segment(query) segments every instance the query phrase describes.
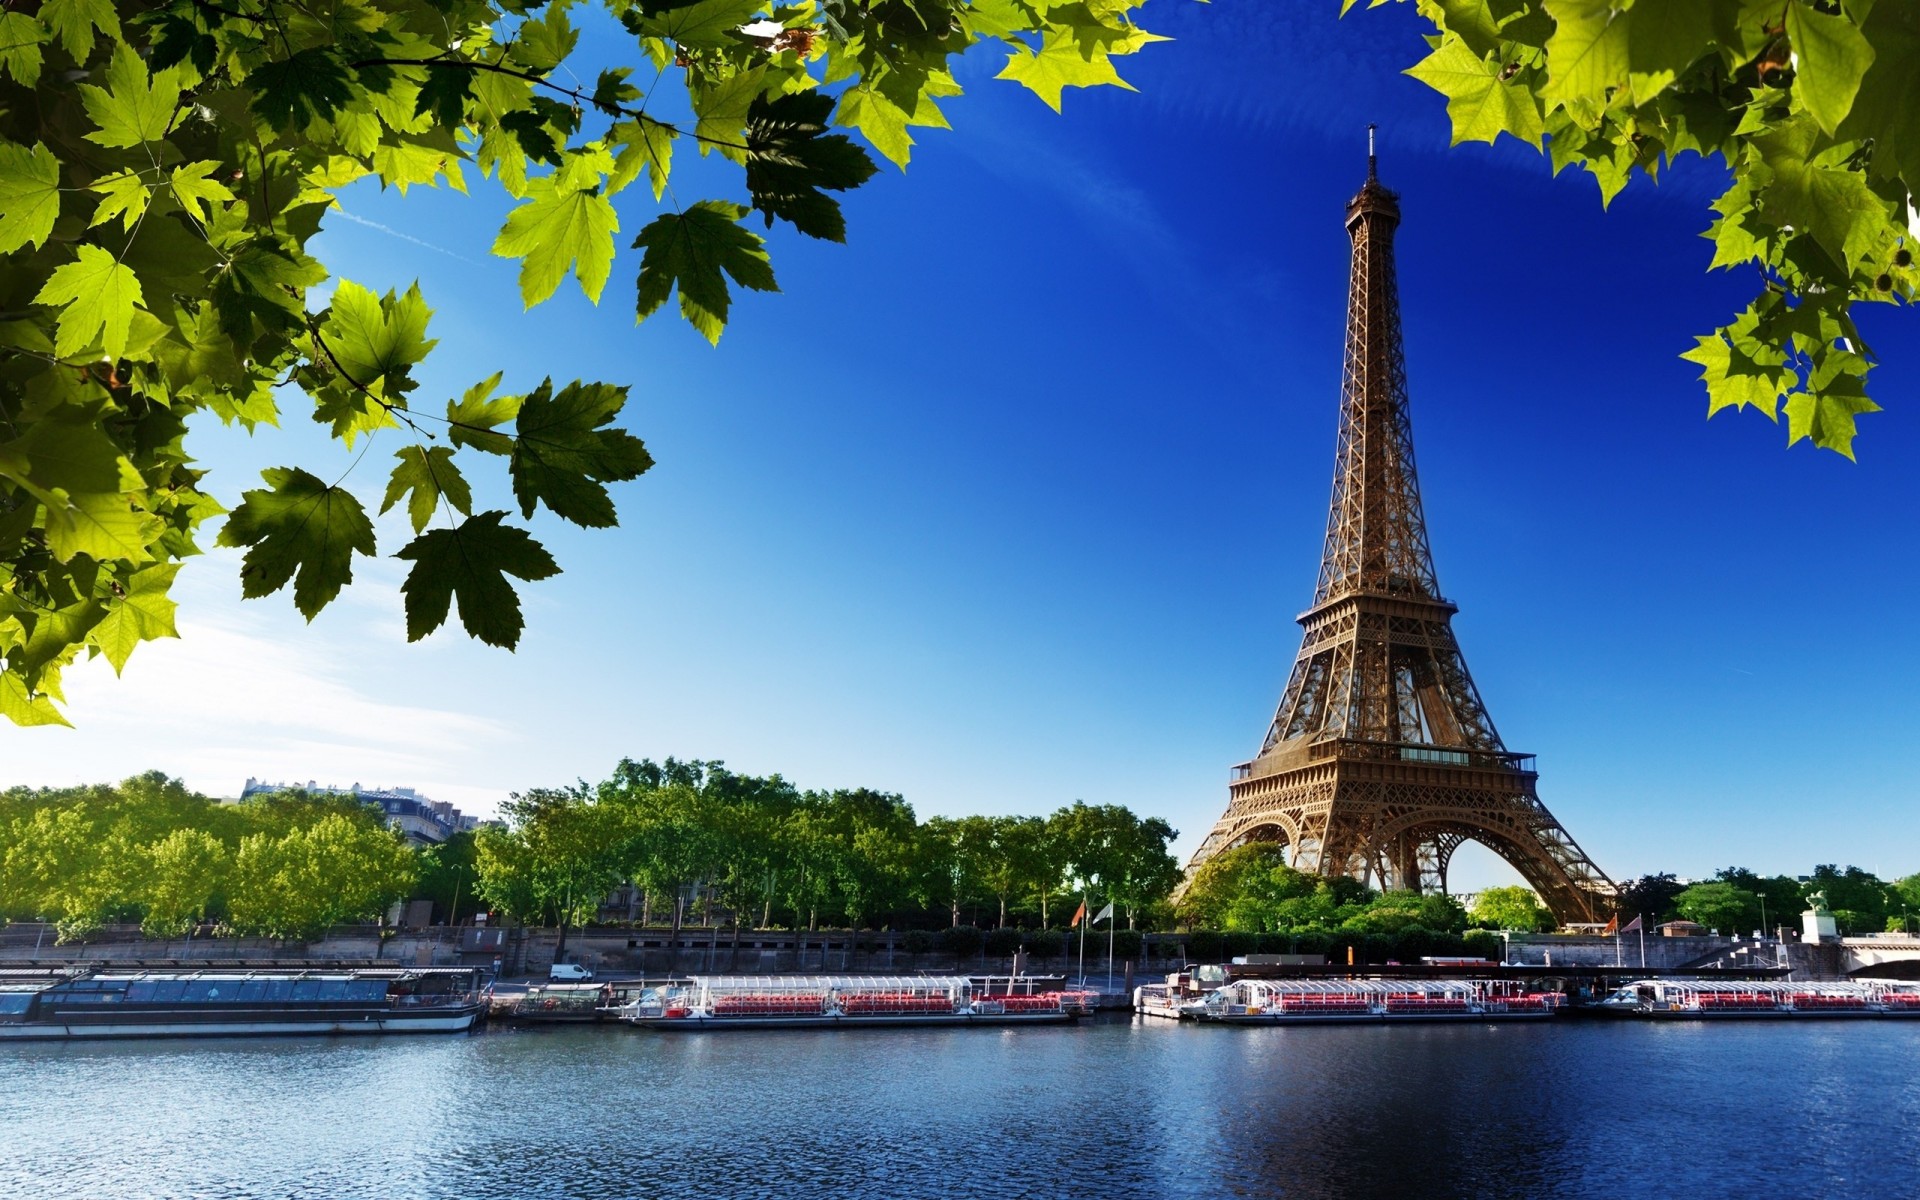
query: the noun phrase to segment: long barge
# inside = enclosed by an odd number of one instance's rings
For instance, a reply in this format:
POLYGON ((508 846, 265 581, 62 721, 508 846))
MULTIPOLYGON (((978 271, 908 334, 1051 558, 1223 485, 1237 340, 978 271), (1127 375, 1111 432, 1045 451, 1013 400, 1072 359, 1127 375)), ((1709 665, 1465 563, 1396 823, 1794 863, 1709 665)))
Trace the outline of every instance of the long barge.
POLYGON ((1087 1006, 1084 996, 1063 990, 1027 991, 1011 985, 1000 991, 974 989, 973 981, 963 976, 694 976, 683 981, 644 990, 637 999, 616 1011, 619 1018, 637 1027, 669 1032, 732 1029, 823 1028, 855 1029, 912 1026, 1008 1026, 1058 1024, 1074 1021, 1087 1006))
POLYGON ((1730 981, 1651 977, 1626 984, 1589 1010, 1610 1016, 1655 1020, 1796 1019, 1823 1018, 1920 1018, 1920 984, 1887 980, 1800 982, 1766 980, 1730 981))
POLYGON ((478 970, 468 968, 395 968, 381 969, 258 971, 211 970, 185 971, 112 970, 0 975, 0 1040, 444 1033, 469 1032, 485 1015, 478 970))
POLYGON ((1431 1023, 1436 1022, 1540 1020, 1555 1016, 1562 998, 1556 994, 1525 991, 1525 987, 1504 981, 1467 979, 1445 980, 1272 980, 1246 979, 1232 981, 1176 1009, 1175 1015, 1205 1023, 1233 1025, 1360 1023, 1431 1023))

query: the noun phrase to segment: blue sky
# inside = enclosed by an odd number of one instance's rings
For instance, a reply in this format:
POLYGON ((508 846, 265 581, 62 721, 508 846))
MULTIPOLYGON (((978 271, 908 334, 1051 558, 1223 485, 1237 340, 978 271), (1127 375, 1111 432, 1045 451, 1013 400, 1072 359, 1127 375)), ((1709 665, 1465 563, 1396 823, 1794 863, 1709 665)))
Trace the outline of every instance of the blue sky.
MULTIPOLYGON (((773 233, 780 296, 742 295, 718 350, 666 314, 634 328, 630 253, 597 309, 572 292, 523 315, 513 265, 486 254, 507 202, 470 172, 475 196, 354 190, 320 246, 335 273, 383 290, 421 279, 441 342, 418 396, 429 404, 502 367, 511 387, 579 376, 631 385, 627 420, 660 465, 619 492, 622 528, 597 534, 535 522, 566 574, 523 590, 530 630, 516 655, 446 633, 406 646, 393 559, 367 564, 339 603, 306 626, 285 596, 240 603, 235 554, 211 553, 181 573, 184 641, 143 648, 117 682, 102 663, 71 672, 73 730, 6 733, 10 781, 51 784, 159 768, 226 795, 248 776, 404 785, 481 810, 515 789, 603 775, 621 755, 715 758, 811 786, 863 785, 903 792, 921 814, 1048 810, 1081 797, 1167 817, 1183 857, 1225 806, 1227 768, 1256 750, 1294 654, 1320 551, 1335 434, 1347 250, 1341 208, 1364 177, 1364 125, 1381 123, 1381 176, 1403 196, 1398 252, 1416 441, 1435 558, 1470 666, 1509 747, 1539 754, 1542 797, 1607 872, 1703 874, 1730 863, 1789 872, 1836 859, 1895 875, 1920 870, 1914 691, 1920 636, 1904 616, 1915 590, 1916 363, 1908 317, 1879 309, 1865 325, 1884 357, 1857 464, 1800 446, 1752 414, 1713 419, 1682 350, 1749 299, 1750 280, 1705 273, 1715 169, 1692 159, 1657 188, 1637 182, 1603 214, 1593 187, 1517 145, 1448 149, 1442 101, 1396 70, 1420 53, 1415 22, 1400 6, 1334 20, 1335 4, 1220 3, 1149 7, 1143 23, 1175 37, 1125 64, 1139 92, 1068 93, 1063 117, 993 75, 994 55, 965 62, 951 133, 927 130, 906 176, 889 169, 847 200, 848 246, 773 233)), ((302 417, 255 437, 204 428, 197 450, 229 505, 266 465, 350 463, 302 417)), ((347 480, 376 502, 400 436, 385 434, 347 480)), ((675 179, 682 200, 737 192, 737 178, 697 165, 675 179)), ((1510 881, 1485 854, 1463 858, 1456 885, 1510 881)), ((651 216, 637 187, 620 208, 627 239, 651 216)), ((383 550, 405 542, 403 523, 386 520, 383 550)))

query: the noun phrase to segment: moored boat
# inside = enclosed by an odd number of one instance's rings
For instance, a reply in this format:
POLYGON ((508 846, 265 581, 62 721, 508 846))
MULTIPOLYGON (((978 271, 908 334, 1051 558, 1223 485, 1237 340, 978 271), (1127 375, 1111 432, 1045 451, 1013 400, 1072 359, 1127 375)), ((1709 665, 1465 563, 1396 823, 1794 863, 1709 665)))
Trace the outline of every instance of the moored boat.
POLYGON ((198 971, 117 970, 13 973, 0 977, 0 1040, 97 1038, 466 1032, 484 1015, 479 971, 469 968, 394 968, 285 971, 202 970, 198 971))
POLYGON ((620 1018, 636 1026, 667 1031, 736 1028, 851 1028, 900 1026, 1049 1024, 1073 1021, 1078 1014, 1073 996, 1062 991, 1025 992, 1014 989, 976 992, 969 978, 936 976, 693 976, 686 980, 644 990, 636 1000, 616 1011, 620 1018))
POLYGON ((1750 1019, 1920 1017, 1920 985, 1886 980, 1862 980, 1819 982, 1767 980, 1729 981, 1680 978, 1649 978, 1623 985, 1594 1008, 1609 1015, 1649 1019, 1750 1019))
POLYGON ((1546 1019, 1558 1011, 1559 995, 1526 991, 1520 984, 1494 980, 1321 980, 1303 979, 1269 980, 1241 979, 1208 993, 1192 1015, 1198 1021, 1222 1024, 1306 1024, 1380 1022, 1403 1023, 1546 1019))

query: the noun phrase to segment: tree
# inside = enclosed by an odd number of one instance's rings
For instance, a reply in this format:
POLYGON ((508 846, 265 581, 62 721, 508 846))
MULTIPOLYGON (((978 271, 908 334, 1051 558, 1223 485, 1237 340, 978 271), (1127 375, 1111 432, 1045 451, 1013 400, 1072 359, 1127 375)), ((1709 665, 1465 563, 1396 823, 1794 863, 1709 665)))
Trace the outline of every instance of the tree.
POLYGON ((414 854, 396 832, 335 813, 278 837, 264 832, 243 837, 233 863, 229 887, 230 921, 237 931, 302 941, 319 935, 334 925, 378 916, 393 902, 404 897, 414 881, 414 854))
POLYGON ((1675 913, 1674 901, 1687 885, 1679 883, 1670 872, 1643 876, 1621 887, 1615 899, 1614 911, 1621 923, 1626 924, 1638 916, 1646 927, 1671 919, 1675 913))
MULTIPOLYGON (((865 184, 877 168, 849 131, 904 168, 917 126, 945 127, 939 100, 959 93, 950 62, 984 40, 1010 51, 1002 73, 1058 109, 1062 88, 1122 83, 1111 61, 1157 39, 1129 22, 1136 0, 1075 4, 860 0, 776 8, 756 0, 612 1, 344 0, 314 9, 296 0, 89 0, 7 10, 0 70, 0 250, 6 259, 5 369, 0 378, 0 712, 19 724, 61 723, 59 674, 84 647, 120 668, 141 641, 176 635, 170 585, 207 521, 222 511, 188 450, 189 421, 203 414, 248 429, 278 422, 291 398, 346 445, 394 431, 382 511, 404 502, 415 536, 393 555, 412 564, 403 586, 410 640, 432 633, 456 605, 465 631, 494 646, 516 645, 523 622, 512 580, 539 581, 561 568, 505 511, 473 512, 471 472, 504 469, 523 520, 540 510, 594 529, 617 523, 608 485, 636 478, 653 464, 641 441, 616 425, 628 389, 597 381, 508 386, 497 371, 443 407, 416 396, 432 313, 419 285, 380 292, 331 274, 309 251, 340 190, 359 180, 466 190, 468 163, 516 201, 491 250, 520 263, 520 296, 531 307, 572 278, 597 303, 611 274, 623 218, 638 225, 637 316, 644 321, 677 292, 679 313, 712 343, 722 335, 735 288, 778 290, 764 238, 746 225, 753 213, 819 239, 845 240, 836 193, 865 184), (724 198, 683 203, 668 182, 688 144, 743 172, 746 206, 724 198), (576 76, 577 16, 603 41, 624 29, 629 63, 576 76), (309 298, 332 280, 324 308, 309 298)), ((242 591, 251 598, 293 587, 294 605, 311 620, 379 549, 364 502, 344 485, 290 464, 266 470, 219 530, 220 544, 246 548, 242 591)))
POLYGON ((487 901, 525 921, 552 917, 559 931, 555 952, 556 961, 563 953, 570 928, 592 917, 602 899, 622 877, 621 860, 625 852, 619 813, 611 806, 597 804, 584 785, 567 788, 535 789, 516 794, 501 808, 510 828, 483 830, 476 842, 477 888, 487 901))
POLYGON ((1701 366, 1710 413, 1751 406, 1776 422, 1784 401, 1789 445, 1804 439, 1852 458, 1857 415, 1879 410, 1867 393, 1866 378, 1877 359, 1853 321, 1855 303, 1910 303, 1920 282, 1907 218, 1920 180, 1920 5, 1826 0, 1415 0, 1435 29, 1431 53, 1406 72, 1445 95, 1455 144, 1510 135, 1548 154, 1554 173, 1577 164, 1596 180, 1604 206, 1639 172, 1652 179, 1686 152, 1720 157, 1732 178, 1712 207, 1713 268, 1755 268, 1758 296, 1746 309, 1681 356, 1701 366))
POLYGON ((1728 882, 1712 881, 1693 885, 1680 892, 1675 901, 1676 908, 1682 916, 1705 927, 1731 935, 1757 927, 1760 919, 1757 896, 1728 882))
POLYGON ((1522 885, 1485 888, 1478 893, 1470 914, 1470 919, 1483 928, 1530 932, 1552 927, 1553 918, 1532 890, 1522 885))
POLYGON ((1276 842, 1249 842, 1212 855, 1199 867, 1180 901, 1177 915, 1191 928, 1234 928, 1227 923, 1229 912, 1254 885, 1257 878, 1268 876, 1272 870, 1286 866, 1286 846, 1276 842))
POLYGON ((140 895, 146 909, 141 928, 149 937, 171 937, 187 933, 203 921, 225 883, 232 862, 225 846, 212 835, 199 829, 178 828, 145 849, 148 865, 140 895))

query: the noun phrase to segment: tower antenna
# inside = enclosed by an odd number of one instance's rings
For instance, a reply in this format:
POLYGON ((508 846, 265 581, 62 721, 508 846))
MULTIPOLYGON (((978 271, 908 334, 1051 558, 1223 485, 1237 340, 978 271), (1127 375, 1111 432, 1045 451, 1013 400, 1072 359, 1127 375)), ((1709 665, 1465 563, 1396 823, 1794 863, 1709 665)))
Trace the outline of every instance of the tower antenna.
POLYGON ((1375 150, 1375 135, 1376 125, 1371 123, 1367 126, 1368 138, 1368 159, 1369 167, 1368 176, 1369 180, 1377 179, 1377 162, 1375 150))

